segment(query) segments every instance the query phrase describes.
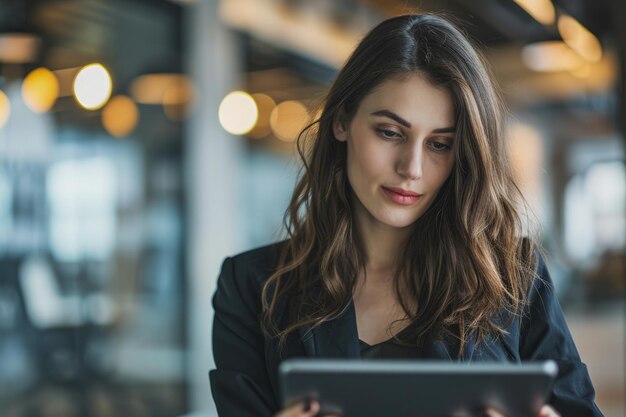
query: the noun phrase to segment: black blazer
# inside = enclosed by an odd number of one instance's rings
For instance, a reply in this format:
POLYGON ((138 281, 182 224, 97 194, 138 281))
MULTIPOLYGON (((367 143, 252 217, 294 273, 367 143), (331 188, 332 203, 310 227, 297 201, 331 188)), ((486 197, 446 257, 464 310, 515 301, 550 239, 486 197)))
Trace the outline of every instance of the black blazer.
MULTIPOLYGON (((259 327, 262 285, 274 270, 281 242, 246 252, 226 259, 223 264, 214 297, 213 352, 217 369, 210 371, 211 389, 220 417, 271 417, 280 409, 277 370, 281 361, 294 357, 343 358, 360 358, 360 353, 354 308, 352 304, 341 317, 323 324, 311 332, 309 328, 289 335, 285 348, 279 355, 276 339, 264 336, 259 327)), ((595 394, 585 364, 581 362, 554 291, 551 278, 541 258, 537 269, 539 279, 535 279, 529 295, 529 309, 522 319, 516 319, 507 329, 510 335, 475 345, 473 340, 468 341, 463 361, 492 361, 513 362, 552 359, 558 363, 559 374, 549 402, 564 417, 603 416, 594 402, 595 394)), ((423 352, 427 359, 458 361, 458 346, 439 340, 432 339, 426 342, 423 352)))

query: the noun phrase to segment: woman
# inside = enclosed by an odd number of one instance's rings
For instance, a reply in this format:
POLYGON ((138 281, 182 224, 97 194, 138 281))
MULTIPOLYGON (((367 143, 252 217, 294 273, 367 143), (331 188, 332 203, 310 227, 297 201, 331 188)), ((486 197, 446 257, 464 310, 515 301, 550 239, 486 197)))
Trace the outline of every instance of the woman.
POLYGON ((320 118, 301 134, 298 145, 305 167, 286 214, 288 240, 225 259, 214 299, 213 348, 217 369, 210 373, 213 394, 220 416, 313 416, 320 407, 316 401, 279 410, 276 370, 280 362, 290 357, 407 358, 513 362, 556 359, 560 372, 548 404, 541 410, 541 416, 602 416, 594 403, 594 392, 585 366, 580 360, 556 298, 550 277, 531 237, 522 238, 522 198, 510 175, 503 140, 503 107, 481 57, 459 30, 443 18, 431 15, 405 15, 382 22, 363 39, 340 72, 328 94, 320 118), (312 137, 311 145, 301 142, 312 137))

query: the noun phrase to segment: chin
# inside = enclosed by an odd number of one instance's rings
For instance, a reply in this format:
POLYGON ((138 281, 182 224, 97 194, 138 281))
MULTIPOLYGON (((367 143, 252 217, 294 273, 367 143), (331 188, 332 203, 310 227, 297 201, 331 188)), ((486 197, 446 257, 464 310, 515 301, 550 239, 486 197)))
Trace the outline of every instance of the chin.
POLYGON ((410 226, 418 220, 420 216, 413 216, 409 217, 403 216, 399 216, 395 217, 380 218, 379 221, 391 227, 397 228, 399 229, 406 228, 410 226))

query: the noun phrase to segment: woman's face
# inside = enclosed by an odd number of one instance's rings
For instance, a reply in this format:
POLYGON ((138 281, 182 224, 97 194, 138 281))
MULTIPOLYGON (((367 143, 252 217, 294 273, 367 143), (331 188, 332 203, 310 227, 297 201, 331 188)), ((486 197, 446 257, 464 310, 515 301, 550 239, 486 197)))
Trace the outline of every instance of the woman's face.
POLYGON ((348 127, 336 122, 334 126, 335 139, 347 142, 347 173, 349 182, 355 194, 353 201, 358 219, 365 219, 380 226, 384 225, 396 228, 403 228, 411 225, 425 212, 450 174, 454 163, 453 145, 455 128, 454 107, 451 95, 448 90, 436 86, 419 74, 411 73, 405 76, 384 81, 362 100, 348 127))

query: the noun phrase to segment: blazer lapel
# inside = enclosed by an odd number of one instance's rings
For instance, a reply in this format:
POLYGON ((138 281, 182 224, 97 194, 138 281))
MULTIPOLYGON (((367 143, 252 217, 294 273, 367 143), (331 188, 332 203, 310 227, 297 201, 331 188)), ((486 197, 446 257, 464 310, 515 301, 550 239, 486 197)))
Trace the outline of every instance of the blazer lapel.
MULTIPOLYGON (((491 336, 478 345, 476 341, 476 334, 472 334, 468 339, 464 348, 463 357, 459 357, 458 353, 459 349, 459 343, 429 338, 425 344, 424 351, 424 359, 441 359, 460 362, 482 362, 486 361, 495 362, 520 362, 519 354, 514 353, 518 351, 518 331, 517 321, 514 321, 512 325, 507 328, 510 334, 503 336, 491 336)), ((505 322, 503 318, 498 318, 500 326, 504 327, 505 322)))
MULTIPOLYGON (((361 358, 354 305, 351 301, 343 313, 335 319, 324 323, 313 329, 309 326, 299 328, 298 332, 306 353, 307 357, 326 358, 361 358)), ((422 348, 423 360, 439 360, 463 362, 498 360, 515 360, 515 356, 509 352, 510 348, 506 343, 502 343, 498 340, 489 340, 477 347, 476 338, 473 334, 467 341, 462 359, 458 356, 459 344, 431 337, 427 338, 422 348)), ((511 330, 513 334, 517 330, 514 326, 511 330)))
POLYGON ((428 336, 425 341, 422 350, 422 355, 423 359, 428 360, 441 360, 452 361, 456 357, 456 353, 450 345, 444 341, 440 339, 436 339, 431 336, 428 336))
POLYGON ((302 327, 298 331, 308 357, 329 358, 360 358, 360 350, 359 346, 354 305, 351 301, 350 303, 341 315, 335 319, 323 323, 314 329, 309 326, 302 327))
POLYGON ((511 314, 505 311, 495 316, 496 323, 501 327, 507 330, 507 334, 501 334, 490 337, 478 346, 473 355, 473 359, 481 361, 500 361, 521 362, 519 354, 519 319, 515 318, 512 320, 508 327, 506 325, 511 314))
MULTIPOLYGON (((350 304, 342 314, 334 320, 326 322, 314 329, 310 326, 300 327, 298 331, 306 353, 308 357, 327 358, 361 358, 354 305, 351 301, 350 304)), ((428 337, 423 346, 423 358, 427 360, 464 361, 470 362, 474 356, 475 338, 471 336, 466 345, 463 359, 458 358, 458 344, 452 344, 443 340, 428 337)))

